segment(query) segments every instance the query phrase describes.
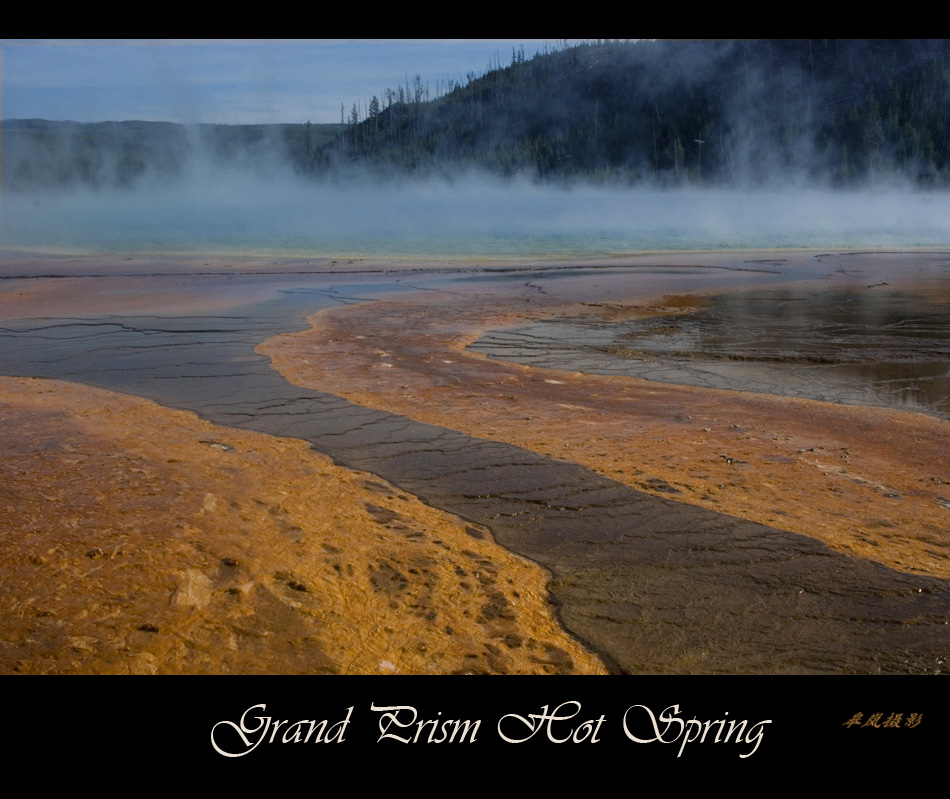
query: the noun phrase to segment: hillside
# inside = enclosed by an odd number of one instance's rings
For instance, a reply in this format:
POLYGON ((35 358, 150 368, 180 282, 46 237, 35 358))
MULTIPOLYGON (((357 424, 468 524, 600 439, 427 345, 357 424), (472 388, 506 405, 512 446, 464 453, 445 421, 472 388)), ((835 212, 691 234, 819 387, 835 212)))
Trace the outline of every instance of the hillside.
POLYGON ((753 186, 775 184, 849 186, 894 181, 930 188, 950 185, 950 43, 946 40, 646 40, 593 42, 551 50, 529 58, 516 49, 509 64, 431 90, 421 76, 370 99, 354 102, 347 123, 336 125, 181 125, 153 122, 77 123, 14 119, 3 123, 3 187, 10 190, 55 189, 72 186, 119 187, 172 181, 210 166, 250 170, 264 176, 289 169, 309 179, 346 178, 355 172, 376 177, 449 176, 473 170, 559 182, 598 181, 668 185, 753 186))
POLYGON ((614 178, 675 183, 758 184, 776 179, 845 184, 899 176, 923 185, 945 184, 950 176, 950 131, 946 122, 950 101, 950 44, 945 40, 760 40, 752 41, 653 41, 588 43, 526 58, 514 51, 511 64, 456 86, 435 101, 423 103, 420 80, 370 101, 366 120, 354 106, 345 140, 326 146, 319 155, 322 164, 365 162, 382 171, 451 171, 469 166, 506 174, 524 172, 544 178, 614 178))

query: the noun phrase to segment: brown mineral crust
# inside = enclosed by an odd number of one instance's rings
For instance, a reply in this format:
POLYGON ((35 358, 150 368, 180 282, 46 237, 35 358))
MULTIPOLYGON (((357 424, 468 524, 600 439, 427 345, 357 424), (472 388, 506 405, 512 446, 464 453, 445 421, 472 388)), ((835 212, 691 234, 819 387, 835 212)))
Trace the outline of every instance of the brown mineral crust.
POLYGON ((498 547, 487 530, 430 507, 376 477, 336 466, 301 441, 213 426, 186 412, 169 410, 142 399, 57 381, 0 377, 0 412, 5 423, 0 462, 0 673, 336 673, 359 674, 538 673, 605 673, 600 661, 560 630, 545 592, 548 576, 541 568, 498 547))
POLYGON ((817 538, 835 549, 912 573, 950 578, 950 428, 946 422, 923 415, 740 392, 711 390, 631 379, 540 369, 489 359, 465 349, 486 332, 559 314, 600 313, 605 323, 622 316, 678 313, 697 304, 694 296, 642 296, 581 305, 552 296, 537 299, 525 290, 430 292, 323 310, 310 317, 311 329, 274 338, 258 347, 290 381, 349 398, 353 402, 581 464, 637 489, 817 538))

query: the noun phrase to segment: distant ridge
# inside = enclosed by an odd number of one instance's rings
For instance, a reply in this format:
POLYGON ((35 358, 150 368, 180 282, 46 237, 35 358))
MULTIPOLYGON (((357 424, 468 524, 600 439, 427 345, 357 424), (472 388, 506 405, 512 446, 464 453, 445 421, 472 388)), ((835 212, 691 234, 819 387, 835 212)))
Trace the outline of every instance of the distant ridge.
POLYGON ((288 168, 309 175, 314 154, 326 141, 337 139, 342 127, 336 124, 264 124, 242 125, 201 124, 192 125, 155 121, 127 121, 79 122, 36 119, 3 120, 3 188, 12 191, 65 189, 81 186, 93 188, 131 188, 144 181, 168 184, 187 176, 199 164, 218 168, 269 171, 288 168))
POLYGON ((200 164, 259 171, 289 169, 306 178, 450 176, 473 171, 565 183, 577 181, 674 186, 736 186, 789 185, 852 186, 888 182, 938 189, 950 185, 950 40, 837 40, 595 41, 552 49, 530 58, 514 49, 510 63, 431 90, 420 75, 376 97, 356 101, 342 124, 196 125, 140 121, 84 123, 21 119, 3 121, 3 187, 14 190, 51 189, 80 186, 128 188, 144 180, 171 182, 200 164))

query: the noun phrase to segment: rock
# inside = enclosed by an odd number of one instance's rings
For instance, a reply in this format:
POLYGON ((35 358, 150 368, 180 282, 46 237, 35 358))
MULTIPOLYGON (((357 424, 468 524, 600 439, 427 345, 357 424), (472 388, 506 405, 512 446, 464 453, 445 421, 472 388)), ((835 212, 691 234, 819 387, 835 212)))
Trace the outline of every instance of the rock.
POLYGON ((212 587, 212 581, 202 571, 195 569, 189 569, 180 576, 181 582, 171 596, 170 604, 179 607, 204 607, 211 601, 212 587))

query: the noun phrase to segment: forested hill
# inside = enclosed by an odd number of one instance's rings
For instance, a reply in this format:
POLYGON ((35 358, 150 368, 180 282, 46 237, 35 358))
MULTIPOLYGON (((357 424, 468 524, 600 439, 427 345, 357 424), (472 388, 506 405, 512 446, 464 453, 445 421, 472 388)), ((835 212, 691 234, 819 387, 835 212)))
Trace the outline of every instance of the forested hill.
POLYGON ((344 138, 319 152, 320 165, 357 162, 388 173, 407 171, 449 171, 472 167, 505 174, 524 173, 554 179, 599 178, 681 184, 753 185, 774 180, 850 184, 899 176, 925 186, 950 184, 950 43, 944 40, 829 40, 659 41, 585 43, 525 59, 522 52, 513 52, 511 64, 454 86, 437 100, 427 102, 420 80, 353 107, 344 138))
POLYGON ((630 42, 605 41, 558 47, 528 59, 522 50, 513 51, 510 63, 431 90, 421 75, 374 98, 357 99, 340 125, 202 125, 193 127, 153 122, 77 123, 15 120, 2 123, 3 189, 57 189, 69 186, 118 187, 169 181, 204 170, 210 180, 221 166, 266 176, 292 170, 306 179, 346 178, 355 172, 372 177, 447 175, 476 171, 562 182, 578 180, 669 185, 751 186, 788 183, 848 186, 897 180, 924 187, 950 187, 950 42, 943 40, 730 40, 708 41, 646 40, 630 42))

